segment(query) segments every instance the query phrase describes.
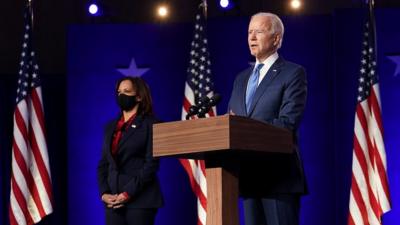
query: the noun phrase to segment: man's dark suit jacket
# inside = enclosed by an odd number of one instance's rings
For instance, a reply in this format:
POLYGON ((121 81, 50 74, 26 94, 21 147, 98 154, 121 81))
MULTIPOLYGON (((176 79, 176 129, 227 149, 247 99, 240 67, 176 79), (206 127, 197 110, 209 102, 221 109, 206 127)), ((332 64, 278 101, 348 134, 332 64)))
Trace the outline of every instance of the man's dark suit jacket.
POLYGON ((241 72, 235 80, 231 97, 229 104, 229 110, 237 115, 247 117, 280 127, 288 129, 293 132, 295 147, 293 154, 283 155, 276 154, 260 157, 242 158, 240 166, 240 192, 243 197, 266 197, 276 194, 286 194, 293 193, 304 194, 307 190, 302 163, 299 155, 297 143, 297 132, 306 102, 307 90, 307 83, 305 71, 301 66, 284 60, 280 56, 271 67, 259 85, 254 95, 249 114, 246 111, 245 99, 248 80, 253 71, 253 67, 247 69, 241 72))
POLYGON ((159 162, 152 157, 152 125, 156 122, 155 118, 148 116, 138 115, 134 120, 132 124, 123 134, 118 146, 118 151, 115 160, 111 153, 111 148, 112 138, 117 122, 119 118, 111 122, 106 126, 104 140, 102 150, 102 157, 98 164, 97 173, 99 189, 101 195, 105 193, 116 194, 127 192, 130 197, 130 201, 124 205, 129 208, 157 208, 163 206, 163 199, 156 173, 159 167, 159 162))

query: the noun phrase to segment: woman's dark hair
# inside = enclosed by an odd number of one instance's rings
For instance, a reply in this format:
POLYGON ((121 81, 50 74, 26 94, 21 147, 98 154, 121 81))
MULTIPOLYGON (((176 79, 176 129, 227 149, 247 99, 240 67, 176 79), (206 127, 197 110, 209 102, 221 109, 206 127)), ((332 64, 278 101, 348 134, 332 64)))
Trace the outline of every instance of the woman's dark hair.
POLYGON ((122 81, 129 80, 132 84, 133 87, 136 92, 136 96, 140 97, 142 99, 139 103, 138 112, 137 111, 138 114, 147 115, 153 115, 153 111, 151 94, 150 89, 148 85, 142 78, 138 77, 124 77, 120 79, 119 79, 116 84, 116 93, 118 93, 118 88, 122 81))

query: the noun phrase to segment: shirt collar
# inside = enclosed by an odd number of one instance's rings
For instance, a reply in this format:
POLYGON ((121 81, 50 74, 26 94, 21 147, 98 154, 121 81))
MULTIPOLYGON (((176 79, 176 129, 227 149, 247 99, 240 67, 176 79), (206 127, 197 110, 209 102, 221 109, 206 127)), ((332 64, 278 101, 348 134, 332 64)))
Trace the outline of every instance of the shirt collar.
POLYGON ((258 82, 259 85, 264 78, 273 64, 274 64, 279 57, 278 53, 276 52, 275 52, 262 62, 256 61, 255 68, 261 63, 265 64, 264 65, 260 70, 260 74, 258 82))
POLYGON ((279 56, 277 52, 274 53, 265 59, 264 61, 260 62, 257 60, 255 66, 256 68, 260 63, 264 64, 263 68, 261 69, 267 68, 267 70, 269 69, 278 58, 279 56))

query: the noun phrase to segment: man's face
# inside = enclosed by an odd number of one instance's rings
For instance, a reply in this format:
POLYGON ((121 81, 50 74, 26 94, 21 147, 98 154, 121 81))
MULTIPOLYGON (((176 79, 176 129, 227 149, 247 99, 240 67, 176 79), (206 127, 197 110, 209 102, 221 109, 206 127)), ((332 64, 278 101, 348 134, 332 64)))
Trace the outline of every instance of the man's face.
POLYGON ((275 52, 279 43, 280 36, 277 34, 271 34, 271 18, 264 16, 256 16, 251 19, 248 30, 248 42, 251 54, 256 57, 258 61, 263 61, 269 56, 275 52))

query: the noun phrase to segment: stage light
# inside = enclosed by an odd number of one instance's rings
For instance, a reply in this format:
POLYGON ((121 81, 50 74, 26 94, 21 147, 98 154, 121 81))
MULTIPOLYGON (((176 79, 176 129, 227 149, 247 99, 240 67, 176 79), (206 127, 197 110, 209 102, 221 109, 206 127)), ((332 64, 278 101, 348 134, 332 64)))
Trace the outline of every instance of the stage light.
POLYGON ((300 8, 302 3, 300 0, 292 0, 290 4, 292 9, 295 9, 296 10, 300 8))
POLYGON ((91 4, 90 5, 88 9, 89 13, 92 15, 96 15, 98 13, 98 9, 99 10, 97 5, 93 3, 91 4))
POLYGON ((227 8, 229 5, 229 0, 220 0, 220 6, 223 8, 227 8))
POLYGON ((231 9, 234 8, 234 4, 233 0, 218 0, 219 2, 219 8, 222 10, 226 11, 231 9))
POLYGON ((166 6, 162 5, 163 6, 159 6, 157 12, 158 12, 158 16, 164 18, 168 16, 168 8, 166 6))

